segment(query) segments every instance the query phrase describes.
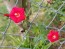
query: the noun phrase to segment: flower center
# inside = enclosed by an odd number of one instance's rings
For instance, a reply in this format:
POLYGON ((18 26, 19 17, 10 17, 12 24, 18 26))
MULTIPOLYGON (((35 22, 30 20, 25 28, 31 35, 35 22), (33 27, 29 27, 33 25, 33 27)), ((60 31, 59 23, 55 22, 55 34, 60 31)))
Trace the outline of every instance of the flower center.
POLYGON ((56 36, 54 34, 52 38, 55 39, 56 39, 56 36))
POLYGON ((16 13, 14 14, 16 17, 20 17, 20 13, 16 13))

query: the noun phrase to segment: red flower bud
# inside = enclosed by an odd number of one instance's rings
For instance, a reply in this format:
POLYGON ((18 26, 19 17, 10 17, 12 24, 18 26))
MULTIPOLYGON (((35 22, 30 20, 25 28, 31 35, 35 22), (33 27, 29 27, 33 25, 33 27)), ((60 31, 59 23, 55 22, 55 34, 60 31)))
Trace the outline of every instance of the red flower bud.
POLYGON ((47 1, 50 5, 52 2, 52 0, 47 0, 47 1))
POLYGON ((9 17, 9 14, 5 14, 3 15, 9 17))

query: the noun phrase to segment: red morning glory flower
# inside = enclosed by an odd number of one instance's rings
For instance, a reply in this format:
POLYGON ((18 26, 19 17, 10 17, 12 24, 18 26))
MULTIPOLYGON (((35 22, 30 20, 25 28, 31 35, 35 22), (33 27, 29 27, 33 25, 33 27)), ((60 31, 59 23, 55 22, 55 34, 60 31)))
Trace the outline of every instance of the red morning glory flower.
POLYGON ((18 23, 24 20, 25 20, 26 17, 25 14, 24 8, 15 7, 13 8, 12 9, 10 13, 10 18, 16 23, 18 23))
POLYGON ((47 37, 50 42, 54 42, 58 40, 59 39, 59 35, 58 31, 54 30, 50 30, 49 35, 48 33, 47 37))

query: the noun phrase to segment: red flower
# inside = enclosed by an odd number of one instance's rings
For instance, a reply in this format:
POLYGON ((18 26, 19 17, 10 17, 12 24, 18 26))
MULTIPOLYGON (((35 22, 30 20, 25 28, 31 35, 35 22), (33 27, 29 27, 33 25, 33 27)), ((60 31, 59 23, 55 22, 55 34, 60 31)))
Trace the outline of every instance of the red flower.
POLYGON ((25 20, 26 17, 25 14, 24 8, 21 8, 16 7, 12 8, 12 9, 10 13, 10 18, 16 23, 18 23, 24 20, 25 20))
POLYGON ((59 39, 59 35, 58 31, 54 30, 50 30, 49 35, 48 33, 47 37, 50 42, 54 42, 58 40, 59 39))
POLYGON ((5 14, 3 15, 9 17, 9 14, 5 14))

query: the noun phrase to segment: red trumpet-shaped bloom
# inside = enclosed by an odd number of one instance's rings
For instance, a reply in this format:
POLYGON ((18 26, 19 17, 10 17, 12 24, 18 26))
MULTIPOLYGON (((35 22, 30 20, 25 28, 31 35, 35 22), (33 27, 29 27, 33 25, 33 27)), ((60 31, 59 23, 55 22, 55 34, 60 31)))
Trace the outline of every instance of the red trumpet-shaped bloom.
POLYGON ((12 9, 10 13, 10 18, 16 23, 18 23, 24 20, 25 20, 26 17, 25 14, 24 8, 21 8, 16 7, 12 8, 12 9))
POLYGON ((54 30, 50 30, 49 35, 48 33, 47 37, 50 42, 54 42, 58 40, 59 39, 59 35, 58 31, 54 30))

